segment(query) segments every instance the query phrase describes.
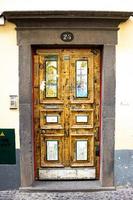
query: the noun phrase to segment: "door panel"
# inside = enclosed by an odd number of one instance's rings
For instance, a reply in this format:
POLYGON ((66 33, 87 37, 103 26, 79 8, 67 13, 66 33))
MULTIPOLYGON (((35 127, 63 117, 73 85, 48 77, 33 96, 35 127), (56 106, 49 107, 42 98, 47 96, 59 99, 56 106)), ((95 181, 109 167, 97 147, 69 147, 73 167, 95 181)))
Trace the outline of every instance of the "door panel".
POLYGON ((99 169, 99 128, 100 90, 100 50, 96 49, 72 49, 37 49, 34 58, 34 114, 35 147, 35 151, 36 167, 40 175, 35 177, 39 179, 59 179, 57 178, 64 179, 81 179, 79 178, 89 179, 98 177, 99 169), (57 166, 60 170, 56 170, 57 166), (64 175, 62 174, 64 169, 64 175), (91 171, 93 175, 91 177, 91 171), (54 167, 55 169, 55 175, 54 172, 54 167))
POLYGON ((71 120, 70 125, 71 129, 92 129, 93 127, 93 125, 94 121, 93 123, 94 118, 93 113, 93 109, 82 109, 82 106, 81 108, 77 109, 79 108, 75 109, 71 109, 71 120))
POLYGON ((82 132, 79 134, 71 135, 71 139, 70 137, 71 143, 71 151, 70 149, 71 155, 71 166, 74 167, 81 167, 94 166, 94 134, 89 134, 89 135, 83 132, 82 132))
POLYGON ((63 148, 64 144, 64 140, 63 136, 59 135, 56 134, 56 135, 51 133, 51 135, 45 135, 45 139, 43 135, 41 137, 41 167, 63 167, 64 159, 63 154, 64 156, 64 150, 63 148))

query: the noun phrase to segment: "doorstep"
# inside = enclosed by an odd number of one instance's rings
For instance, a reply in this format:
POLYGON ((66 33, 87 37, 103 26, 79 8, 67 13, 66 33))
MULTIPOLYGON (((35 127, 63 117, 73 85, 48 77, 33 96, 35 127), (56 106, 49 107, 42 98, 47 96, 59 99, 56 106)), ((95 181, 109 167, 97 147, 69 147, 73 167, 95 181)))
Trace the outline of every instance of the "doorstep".
POLYGON ((51 180, 49 181, 36 181, 31 185, 33 186, 25 187, 21 187, 20 186, 19 191, 26 192, 60 192, 87 192, 104 191, 112 191, 116 189, 115 186, 109 187, 102 187, 100 181, 88 180, 90 181, 85 180, 81 180, 79 181, 75 180, 71 181, 69 180, 57 181, 51 180))

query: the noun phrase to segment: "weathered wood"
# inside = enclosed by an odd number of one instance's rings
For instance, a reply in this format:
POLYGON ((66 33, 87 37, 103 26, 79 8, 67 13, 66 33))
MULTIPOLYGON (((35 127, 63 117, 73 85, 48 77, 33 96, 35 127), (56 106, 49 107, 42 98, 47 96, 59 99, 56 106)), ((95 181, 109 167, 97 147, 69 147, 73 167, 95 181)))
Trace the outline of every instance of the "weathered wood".
MULTIPOLYGON (((51 167, 51 169, 58 167, 64 168, 64 175, 60 175, 60 179, 69 174, 67 178, 73 178, 68 171, 65 174, 66 167, 72 168, 74 167, 81 168, 89 170, 89 168, 93 166, 97 173, 93 173, 93 178, 99 177, 99 154, 96 154, 96 148, 98 149, 100 145, 99 139, 100 111, 100 49, 91 50, 93 49, 37 49, 34 62, 34 105, 35 139, 35 156, 37 168, 40 175, 36 178, 43 179, 53 177, 53 171, 50 173, 50 168, 47 170, 43 168, 51 167), (57 89, 58 97, 46 97, 46 60, 50 56, 58 56, 58 72, 57 79, 58 77, 57 89), (87 61, 88 65, 87 73, 88 89, 87 88, 88 96, 86 97, 76 97, 76 61, 87 61), (58 143, 58 147, 51 155, 53 160, 48 160, 47 155, 47 142, 52 141, 54 145, 58 143), (84 155, 77 155, 81 152, 76 149, 79 143, 86 145, 87 150, 82 149, 84 155), (46 116, 57 116, 57 121, 53 123, 47 122, 46 116), (76 116, 80 116, 80 120, 76 122, 76 116), (81 116, 85 116, 87 120, 84 122, 81 116), (77 159, 81 157, 81 160, 77 159)), ((58 179, 55 174, 59 174, 54 172, 54 179, 58 179)), ((86 178, 90 178, 92 176, 88 174, 86 178)), ((75 174, 74 179, 78 178, 75 174)), ((73 177, 76 170, 72 174, 73 177)))

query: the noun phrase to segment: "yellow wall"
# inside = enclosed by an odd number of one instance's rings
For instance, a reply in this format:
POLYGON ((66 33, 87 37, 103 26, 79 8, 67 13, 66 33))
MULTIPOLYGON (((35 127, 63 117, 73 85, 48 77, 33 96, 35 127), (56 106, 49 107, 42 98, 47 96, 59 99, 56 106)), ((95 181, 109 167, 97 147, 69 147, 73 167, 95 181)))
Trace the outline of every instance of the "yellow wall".
POLYGON ((133 149, 133 17, 129 17, 131 18, 126 22, 120 25, 120 29, 118 33, 118 42, 116 54, 116 148, 119 149, 133 149))
MULTIPOLYGON (((116 48, 116 129, 115 133, 116 143, 116 149, 133 149, 133 35, 133 18, 130 18, 128 21, 120 25, 120 29, 118 33, 118 44, 116 48)), ((4 26, 0 26, 0 89, 1 93, 0 94, 0 128, 15 128, 16 134, 16 147, 18 148, 20 147, 19 140, 19 110, 10 110, 9 105, 9 95, 19 94, 18 93, 18 48, 17 46, 15 26, 11 23, 6 23, 4 26)))
POLYGON ((13 24, 7 23, 3 26, 0 26, 0 128, 15 128, 16 136, 16 148, 19 148, 19 111, 17 110, 10 110, 10 101, 9 96, 12 95, 18 95, 18 48, 16 44, 16 34, 15 27, 13 24))

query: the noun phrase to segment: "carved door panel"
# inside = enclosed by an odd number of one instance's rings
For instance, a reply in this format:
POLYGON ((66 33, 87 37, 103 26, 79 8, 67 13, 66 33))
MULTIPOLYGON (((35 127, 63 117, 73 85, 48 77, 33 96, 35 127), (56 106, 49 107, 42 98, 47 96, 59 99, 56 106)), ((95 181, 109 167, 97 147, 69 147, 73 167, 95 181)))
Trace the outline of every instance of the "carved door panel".
POLYGON ((97 49, 54 49, 38 49, 34 58, 34 115, 35 149, 36 171, 38 171, 35 178, 44 179, 94 179, 98 177, 99 161, 99 131, 100 91, 100 51, 97 49))

